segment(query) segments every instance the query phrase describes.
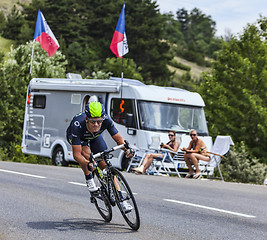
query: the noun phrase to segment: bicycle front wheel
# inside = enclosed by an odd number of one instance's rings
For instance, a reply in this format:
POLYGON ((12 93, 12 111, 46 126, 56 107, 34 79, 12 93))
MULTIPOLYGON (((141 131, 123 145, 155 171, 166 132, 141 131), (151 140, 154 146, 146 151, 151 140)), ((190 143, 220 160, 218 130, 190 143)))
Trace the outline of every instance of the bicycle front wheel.
POLYGON ((140 220, 139 213, 135 199, 133 194, 126 180, 122 174, 116 169, 112 167, 112 177, 113 189, 117 205, 122 215, 126 221, 129 226, 134 230, 138 230, 140 226, 140 220), (124 201, 127 201, 127 204, 130 204, 131 208, 126 209, 124 205, 124 201))
POLYGON ((98 211, 102 217, 106 222, 110 222, 112 218, 112 210, 111 205, 109 201, 107 196, 106 189, 107 189, 105 180, 103 179, 103 175, 99 175, 97 172, 94 177, 94 182, 95 180, 96 185, 99 189, 100 190, 96 193, 92 193, 91 196, 91 200, 95 205, 98 211))

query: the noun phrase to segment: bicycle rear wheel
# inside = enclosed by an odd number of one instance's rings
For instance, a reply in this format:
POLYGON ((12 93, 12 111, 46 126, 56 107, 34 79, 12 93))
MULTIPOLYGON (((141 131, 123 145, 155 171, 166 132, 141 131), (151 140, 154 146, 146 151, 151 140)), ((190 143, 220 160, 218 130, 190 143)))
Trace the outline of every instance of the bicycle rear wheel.
POLYGON ((100 190, 96 193, 91 193, 91 200, 95 205, 98 211, 103 218, 106 222, 110 222, 112 218, 112 210, 111 205, 108 199, 106 192, 106 184, 102 178, 98 173, 96 173, 94 178, 96 185, 99 189, 100 190))
POLYGON ((113 189, 117 205, 122 215, 129 226, 134 230, 138 230, 140 226, 140 220, 139 213, 135 199, 131 190, 126 180, 122 174, 116 169, 112 167, 112 181, 113 189), (122 202, 126 200, 132 207, 131 211, 127 211, 123 208, 122 203, 122 202))

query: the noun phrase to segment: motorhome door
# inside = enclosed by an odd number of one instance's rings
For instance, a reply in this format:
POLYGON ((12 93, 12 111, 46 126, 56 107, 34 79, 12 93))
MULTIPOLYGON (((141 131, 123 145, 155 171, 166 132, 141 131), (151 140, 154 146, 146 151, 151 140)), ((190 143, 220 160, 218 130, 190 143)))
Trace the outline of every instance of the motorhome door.
POLYGON ((44 115, 40 114, 40 110, 45 108, 46 98, 46 96, 32 93, 29 99, 27 110, 26 120, 27 120, 26 124, 25 139, 26 147, 27 151, 32 152, 40 152, 42 143, 43 135, 44 119, 44 115))

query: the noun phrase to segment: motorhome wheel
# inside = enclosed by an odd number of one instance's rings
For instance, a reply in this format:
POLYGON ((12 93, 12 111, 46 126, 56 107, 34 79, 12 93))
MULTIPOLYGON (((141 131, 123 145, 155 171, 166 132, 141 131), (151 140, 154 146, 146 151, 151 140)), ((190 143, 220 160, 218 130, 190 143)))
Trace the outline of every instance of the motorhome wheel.
POLYGON ((68 164, 67 160, 66 162, 64 156, 64 152, 62 148, 63 147, 58 147, 54 150, 52 158, 52 163, 57 166, 67 166, 68 164))

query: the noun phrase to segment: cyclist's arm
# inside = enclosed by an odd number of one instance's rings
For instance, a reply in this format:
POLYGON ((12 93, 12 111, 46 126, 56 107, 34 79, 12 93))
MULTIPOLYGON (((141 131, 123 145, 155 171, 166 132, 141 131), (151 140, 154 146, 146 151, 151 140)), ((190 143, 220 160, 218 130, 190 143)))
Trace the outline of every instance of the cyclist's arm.
POLYGON ((121 133, 116 133, 116 134, 112 136, 112 137, 117 144, 118 145, 124 144, 124 140, 120 134, 121 133))
MULTIPOLYGON (((111 136, 117 144, 118 145, 124 144, 125 143, 124 140, 114 125, 113 121, 107 116, 107 119, 105 120, 105 124, 108 131, 111 136)), ((126 156, 131 158, 133 155, 133 151, 128 149, 123 148, 124 152, 125 150, 126 156)))
MULTIPOLYGON (((118 145, 124 144, 125 143, 124 140, 120 134, 121 133, 116 133, 116 134, 112 136, 112 137, 117 144, 118 145)), ((134 157, 133 156, 133 152, 132 150, 123 148, 124 152, 125 151, 127 159, 128 158, 134 157)))

